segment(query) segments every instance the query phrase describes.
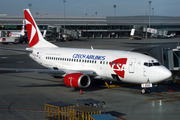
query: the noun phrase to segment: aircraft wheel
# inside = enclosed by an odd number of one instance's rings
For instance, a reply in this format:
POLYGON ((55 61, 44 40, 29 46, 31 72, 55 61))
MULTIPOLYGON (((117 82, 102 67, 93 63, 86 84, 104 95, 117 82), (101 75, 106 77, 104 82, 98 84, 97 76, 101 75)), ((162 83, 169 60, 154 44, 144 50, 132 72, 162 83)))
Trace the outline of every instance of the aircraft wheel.
POLYGON ((142 89, 141 93, 144 94, 145 94, 146 90, 144 89, 142 89))
POLYGON ((150 89, 144 88, 146 89, 143 88, 141 92, 143 94, 149 94, 151 92, 150 89))

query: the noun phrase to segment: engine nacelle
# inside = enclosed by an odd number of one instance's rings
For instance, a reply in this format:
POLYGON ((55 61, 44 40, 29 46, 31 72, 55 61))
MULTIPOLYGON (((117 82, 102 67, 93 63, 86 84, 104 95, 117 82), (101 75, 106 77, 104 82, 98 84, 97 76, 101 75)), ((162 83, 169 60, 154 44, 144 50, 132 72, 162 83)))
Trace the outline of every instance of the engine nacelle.
POLYGON ((64 78, 64 84, 68 87, 82 88, 86 88, 90 85, 91 81, 90 77, 88 75, 81 73, 72 73, 70 74, 66 74, 66 76, 64 78))

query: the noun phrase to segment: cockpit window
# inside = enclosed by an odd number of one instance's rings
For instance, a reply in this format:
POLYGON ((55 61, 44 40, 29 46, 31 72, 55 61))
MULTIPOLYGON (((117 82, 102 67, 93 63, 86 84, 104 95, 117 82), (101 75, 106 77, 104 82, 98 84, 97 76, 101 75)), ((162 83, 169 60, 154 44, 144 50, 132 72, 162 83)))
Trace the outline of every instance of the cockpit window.
POLYGON ((148 67, 149 67, 149 63, 145 62, 144 65, 148 67))
POLYGON ((153 66, 153 63, 149 63, 149 67, 153 66))
POLYGON ((154 66, 158 66, 162 65, 158 62, 151 63, 145 62, 144 65, 145 66, 149 67, 154 66))
POLYGON ((154 66, 158 66, 162 65, 158 62, 153 63, 154 66))

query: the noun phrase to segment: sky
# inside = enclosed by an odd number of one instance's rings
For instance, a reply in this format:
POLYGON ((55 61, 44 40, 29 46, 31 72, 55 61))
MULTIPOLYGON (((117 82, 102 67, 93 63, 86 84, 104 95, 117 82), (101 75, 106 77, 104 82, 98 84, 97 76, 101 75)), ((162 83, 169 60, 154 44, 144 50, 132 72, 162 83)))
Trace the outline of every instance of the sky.
MULTIPOLYGON (((65 13, 66 15, 79 16, 86 16, 86 12, 88 17, 89 16, 96 16, 95 12, 97 12, 97 16, 114 16, 114 10, 113 5, 116 5, 116 16, 128 16, 145 15, 149 15, 149 0, 66 0, 65 5, 65 13)), ((64 4, 63 0, 0 0, 0 14, 15 15, 23 15, 23 9, 30 8, 28 5, 29 3, 32 4, 31 9, 32 14, 45 14, 60 15, 64 15, 64 4)), ((152 8, 154 8, 154 15, 167 16, 180 16, 180 0, 152 0, 151 7, 152 8)), ((153 13, 153 11, 151 8, 151 13, 153 13)))

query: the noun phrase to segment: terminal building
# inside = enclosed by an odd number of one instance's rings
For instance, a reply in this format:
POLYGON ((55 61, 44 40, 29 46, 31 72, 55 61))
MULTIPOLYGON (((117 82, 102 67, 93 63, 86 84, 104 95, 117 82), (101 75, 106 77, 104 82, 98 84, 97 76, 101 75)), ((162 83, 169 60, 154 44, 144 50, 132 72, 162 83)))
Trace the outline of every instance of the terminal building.
MULTIPOLYGON (((50 30, 50 31, 55 33, 62 32, 63 27, 64 28, 70 30, 79 31, 80 35, 80 37, 99 38, 114 38, 129 37, 130 35, 131 29, 136 29, 136 34, 143 37, 145 36, 146 28, 151 28, 156 29, 160 31, 164 31, 164 30, 168 31, 168 34, 174 33, 179 36, 180 32, 180 16, 175 17, 169 16, 151 16, 151 18, 149 22, 149 17, 148 15, 140 16, 108 16, 104 17, 96 16, 89 17, 91 16, 65 16, 65 20, 63 15, 43 15, 35 14, 37 15, 33 15, 33 16, 37 23, 41 31, 46 30, 50 30)), ((0 14, 0 30, 15 31, 20 31, 24 17, 23 15, 12 15, 0 14)))

